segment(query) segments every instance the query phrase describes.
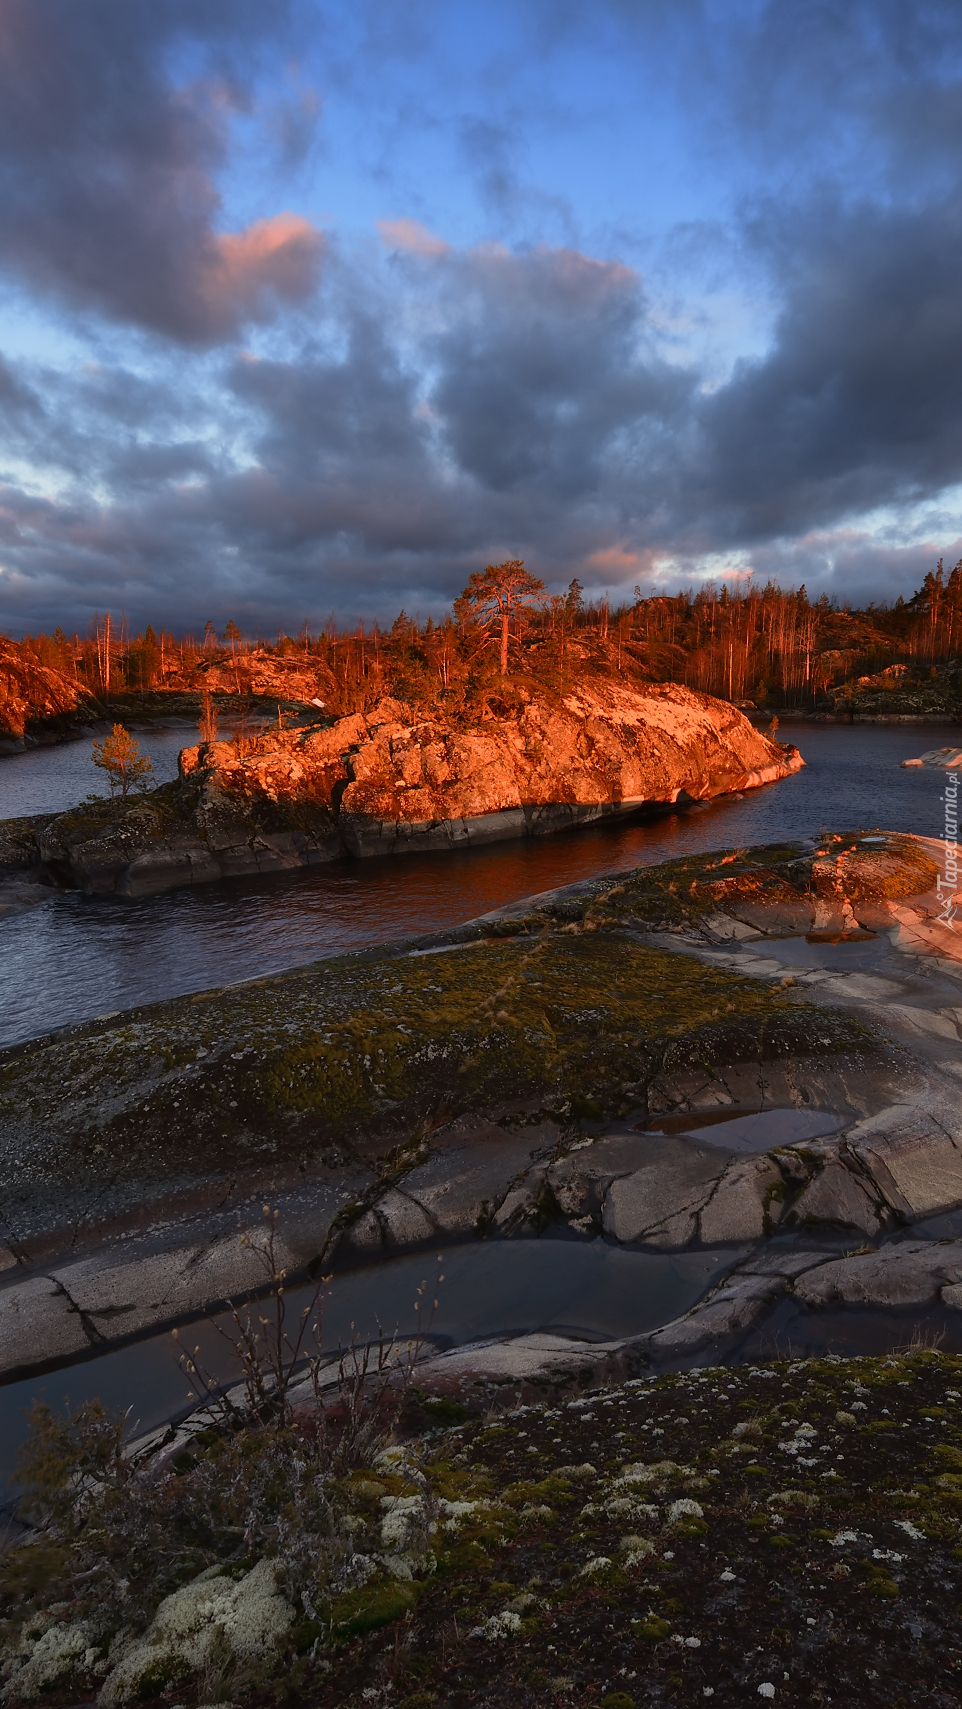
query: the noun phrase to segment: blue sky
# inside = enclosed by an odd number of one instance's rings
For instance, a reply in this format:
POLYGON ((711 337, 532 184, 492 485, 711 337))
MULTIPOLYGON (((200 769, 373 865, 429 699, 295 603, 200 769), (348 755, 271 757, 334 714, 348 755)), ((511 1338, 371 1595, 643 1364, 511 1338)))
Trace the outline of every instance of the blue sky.
POLYGON ((909 594, 938 555, 962 555, 962 200, 962 13, 943 4, 603 0, 592 7, 524 0, 510 4, 224 0, 0 0, 0 626, 8 633, 81 626, 103 609, 180 629, 234 617, 246 630, 441 611, 478 566, 519 555, 555 589, 574 577, 613 598, 745 572, 860 601, 909 594))

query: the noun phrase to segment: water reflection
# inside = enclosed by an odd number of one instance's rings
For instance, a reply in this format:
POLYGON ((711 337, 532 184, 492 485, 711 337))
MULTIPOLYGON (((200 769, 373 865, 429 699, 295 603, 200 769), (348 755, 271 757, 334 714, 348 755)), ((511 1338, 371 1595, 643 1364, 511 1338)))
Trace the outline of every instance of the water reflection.
MULTIPOLYGON (((88 737, 47 748, 29 749, 22 753, 0 757, 0 818, 11 818, 60 811, 81 801, 89 794, 104 796, 110 793, 106 775, 91 763, 93 736, 88 737)), ((152 758, 156 783, 165 783, 176 777, 178 753, 198 740, 197 727, 185 719, 175 727, 132 723, 128 726, 138 742, 141 753, 152 758)))
POLYGON ((694 1117, 689 1114, 673 1116, 654 1121, 636 1131, 688 1135, 705 1144, 736 1153, 764 1153, 775 1147, 797 1144, 840 1131, 851 1118, 834 1115, 830 1112, 787 1108, 775 1108, 747 1114, 714 1111, 694 1117))

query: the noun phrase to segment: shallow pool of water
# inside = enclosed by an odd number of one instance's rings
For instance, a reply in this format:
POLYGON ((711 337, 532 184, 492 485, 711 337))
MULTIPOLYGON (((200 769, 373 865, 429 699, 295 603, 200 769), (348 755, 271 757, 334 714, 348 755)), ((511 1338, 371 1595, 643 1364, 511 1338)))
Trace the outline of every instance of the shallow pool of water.
MULTIPOLYGON (((0 921, 0 1044, 27 1039, 66 1024, 150 1001, 254 977, 315 959, 446 927, 546 889, 694 852, 815 834, 824 823, 840 828, 891 828, 941 835, 943 772, 900 769, 902 759, 940 742, 938 732, 905 726, 801 726, 789 730, 807 760, 804 771, 738 799, 724 797, 700 813, 670 812, 661 817, 464 852, 353 861, 273 879, 227 881, 139 900, 58 896, 22 915, 0 921)), ((13 816, 15 799, 7 785, 23 766, 56 767, 68 749, 46 749, 0 761, 0 817, 13 816)), ((869 945, 834 946, 853 967, 874 948, 869 945)), ((67 806, 86 790, 71 790, 56 805, 67 806)))
POLYGON ((708 1112, 698 1116, 678 1115, 649 1123, 643 1131, 679 1134, 697 1138, 700 1143, 739 1153, 764 1153, 777 1146, 796 1144, 841 1131, 851 1119, 828 1112, 804 1110, 792 1107, 771 1109, 747 1114, 708 1112))
MULTIPOLYGON (((546 1330, 594 1341, 646 1333, 689 1309, 737 1255, 729 1250, 666 1254, 631 1251, 597 1241, 583 1243, 547 1238, 473 1244, 407 1256, 337 1275, 322 1291, 320 1343, 326 1352, 377 1338, 380 1330, 406 1339, 421 1330, 441 1345, 459 1345, 510 1332, 546 1330)), ((26 1434, 26 1411, 40 1396, 58 1412, 96 1397, 113 1408, 131 1408, 129 1434, 139 1435, 188 1410, 189 1384, 177 1365, 177 1349, 169 1333, 91 1358, 54 1373, 0 1386, 0 1491, 12 1473, 17 1447, 26 1434)), ((209 1321, 181 1330, 181 1345, 200 1348, 205 1367, 222 1383, 239 1379, 241 1373, 227 1344, 209 1321)), ((286 1295, 289 1325, 315 1297, 314 1288, 300 1288, 286 1295)))
MULTIPOLYGON (((818 941, 810 942, 804 937, 770 940, 770 954, 789 967, 808 968, 824 968, 834 972, 854 972, 870 970, 891 954, 891 946, 888 936, 882 934, 876 937, 837 942, 818 941)), ((768 950, 768 942, 752 942, 751 949, 763 956, 768 950)))

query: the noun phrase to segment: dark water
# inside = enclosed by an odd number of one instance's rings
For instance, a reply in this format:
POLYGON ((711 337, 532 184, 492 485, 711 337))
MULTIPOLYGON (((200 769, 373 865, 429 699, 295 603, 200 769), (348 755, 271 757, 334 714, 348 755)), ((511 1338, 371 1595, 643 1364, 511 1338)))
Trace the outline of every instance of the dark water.
MULTIPOLYGON (((20 754, 0 757, 0 818, 11 818, 60 811, 81 801, 89 794, 105 796, 110 792, 106 775, 92 764, 92 736, 46 748, 30 749, 20 754)), ((185 721, 178 727, 131 723, 128 728, 138 743, 140 753, 151 758, 154 768, 154 779, 158 784, 170 781, 177 775, 178 752, 199 740, 197 727, 185 721)))
POLYGON ((638 1130, 650 1133, 683 1134, 697 1139, 699 1143, 736 1153, 762 1154, 774 1147, 797 1144, 834 1133, 846 1126, 851 1118, 834 1115, 830 1112, 788 1108, 775 1108, 747 1115, 713 1111, 694 1118, 689 1114, 664 1118, 638 1130))
MULTIPOLYGON (((806 758, 806 769, 779 783, 691 811, 467 852, 350 862, 271 879, 229 881, 136 901, 66 896, 0 923, 0 1044, 24 1040, 65 1024, 162 998, 262 975, 310 960, 453 925, 537 891, 696 851, 817 833, 821 826, 898 829, 939 836, 943 828, 941 771, 900 770, 900 761, 954 738, 954 726, 799 726, 787 731, 806 758)), ((0 761, 0 818, 24 811, 23 801, 52 784, 71 749, 46 749, 0 761)), ((67 797, 51 804, 68 806, 82 791, 62 781, 67 797)))
MULTIPOLYGON (((541 1330, 595 1341, 646 1333, 689 1309, 738 1254, 725 1250, 670 1255, 624 1250, 599 1241, 583 1244, 563 1240, 535 1239, 461 1246, 442 1253, 415 1254, 342 1274, 325 1287, 321 1301, 321 1346, 328 1353, 376 1339, 379 1331, 405 1339, 421 1331, 444 1347, 507 1333, 541 1330)), ((166 1333, 47 1375, 0 1386, 0 1503, 4 1497, 18 1446, 27 1433, 26 1413, 35 1399, 42 1398, 57 1412, 96 1398, 117 1409, 132 1408, 129 1433, 138 1436, 189 1410, 189 1384, 177 1364, 177 1348, 166 1333)), ((182 1330, 183 1347, 201 1346, 200 1365, 217 1380, 230 1384, 242 1375, 226 1342, 208 1321, 182 1330)), ((298 1289, 287 1295, 288 1325, 317 1297, 313 1289, 298 1289)))

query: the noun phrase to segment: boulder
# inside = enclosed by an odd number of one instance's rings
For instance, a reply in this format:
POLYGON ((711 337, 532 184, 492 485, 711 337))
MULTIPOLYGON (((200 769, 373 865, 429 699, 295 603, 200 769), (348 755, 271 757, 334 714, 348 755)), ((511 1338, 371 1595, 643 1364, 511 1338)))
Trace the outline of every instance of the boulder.
POLYGON ((634 1141, 625 1136, 611 1136, 549 1168, 547 1178, 558 1206, 572 1221, 589 1216, 599 1217, 605 1234, 616 1241, 641 1244, 663 1250, 678 1250, 699 1239, 705 1244, 735 1244, 760 1237, 780 1214, 784 1183, 777 1165, 767 1157, 731 1157, 723 1148, 703 1146, 685 1136, 644 1136, 634 1141))
POLYGON ((667 1325, 648 1338, 647 1346, 651 1356, 661 1363, 692 1357, 710 1347, 720 1350, 723 1344, 755 1327, 762 1320, 785 1289, 782 1277, 735 1276, 685 1316, 667 1325))
POLYGON ((962 1277, 962 1241, 942 1242, 907 1242, 887 1245, 877 1250, 825 1263, 801 1275, 795 1283, 795 1295, 802 1303, 814 1307, 845 1306, 881 1306, 895 1308, 917 1308, 935 1303, 944 1285, 958 1283, 962 1277))
POLYGON ((713 1193, 700 1211, 698 1221, 701 1242, 706 1245, 739 1243, 759 1239, 770 1231, 782 1215, 785 1194, 783 1177, 777 1165, 767 1156, 737 1157, 730 1162, 713 1193))
POLYGON ((956 745, 927 751, 922 756, 902 762, 903 768, 914 768, 923 767, 952 770, 962 769, 962 749, 956 745))
POLYGON ((891 1208, 907 1220, 916 1220, 962 1204, 962 1118, 957 1109, 940 1105, 930 1113, 914 1105, 896 1105, 858 1124, 849 1132, 848 1141, 851 1151, 891 1208))
POLYGON ((857 1228, 869 1237, 877 1236, 882 1226, 878 1203, 867 1186, 852 1173, 842 1161, 829 1161, 803 1190, 792 1207, 792 1220, 804 1223, 828 1223, 857 1228))

